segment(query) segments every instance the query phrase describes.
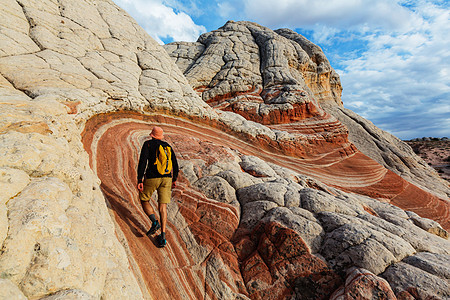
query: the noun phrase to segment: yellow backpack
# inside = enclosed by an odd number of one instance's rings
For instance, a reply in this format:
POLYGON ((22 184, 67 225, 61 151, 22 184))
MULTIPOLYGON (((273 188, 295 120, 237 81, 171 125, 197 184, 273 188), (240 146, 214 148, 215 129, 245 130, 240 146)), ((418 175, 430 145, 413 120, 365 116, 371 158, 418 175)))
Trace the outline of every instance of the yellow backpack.
POLYGON ((172 154, 171 147, 169 146, 165 146, 159 145, 159 147, 156 154, 156 160, 154 164, 158 167, 157 168, 158 172, 162 175, 166 175, 171 173, 172 169, 172 157, 171 159, 172 154))

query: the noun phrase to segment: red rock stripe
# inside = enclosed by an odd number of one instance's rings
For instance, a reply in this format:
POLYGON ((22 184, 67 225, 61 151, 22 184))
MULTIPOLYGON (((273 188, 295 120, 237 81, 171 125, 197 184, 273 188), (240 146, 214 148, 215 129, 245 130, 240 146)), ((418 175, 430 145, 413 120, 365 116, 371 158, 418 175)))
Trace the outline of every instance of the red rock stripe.
POLYGON ((202 287, 204 278, 199 278, 197 273, 184 268, 193 264, 191 258, 187 256, 188 252, 178 238, 177 229, 168 223, 168 245, 164 252, 157 249, 149 239, 144 234, 150 225, 138 202, 135 184, 128 179, 136 177, 135 168, 137 156, 135 146, 128 147, 129 138, 139 136, 135 134, 136 128, 118 125, 111 127, 115 130, 106 130, 98 140, 97 160, 100 165, 97 169, 98 175, 101 179, 103 191, 110 192, 108 199, 114 209, 116 220, 128 238, 127 240, 129 247, 133 252, 136 261, 147 263, 149 265, 139 265, 150 294, 155 298, 160 297, 164 299, 180 299, 184 298, 197 299, 204 293, 197 287, 202 287), (137 235, 143 237, 138 239, 132 237, 137 235), (166 284, 154 284, 157 282, 166 284))
MULTIPOLYGON (((95 130, 101 128, 103 122, 121 118, 126 118, 133 122, 140 122, 139 119, 148 122, 147 131, 153 122, 165 126, 165 130, 171 133, 188 134, 221 145, 229 146, 240 151, 245 154, 256 155, 266 160, 308 175, 315 177, 327 184, 350 191, 377 197, 391 199, 395 197, 395 201, 401 205, 408 204, 407 193, 403 192, 403 188, 396 188, 395 184, 403 187, 408 183, 400 177, 389 171, 359 152, 349 155, 341 148, 337 147, 327 153, 308 159, 304 159, 278 154, 274 148, 265 149, 225 133, 222 129, 218 129, 179 118, 160 115, 139 115, 135 113, 117 113, 98 117, 87 126, 95 130)), ((440 220, 445 228, 448 228, 449 205, 447 201, 435 197, 415 186, 417 201, 426 200, 435 203, 443 203, 438 205, 439 209, 430 209, 432 205, 425 207, 418 205, 414 211, 420 215, 432 216, 436 220, 440 220)), ((90 145, 88 140, 85 144, 90 145)))
MULTIPOLYGON (((188 255, 188 251, 177 234, 178 229, 169 224, 169 246, 161 251, 143 234, 149 227, 149 223, 138 202, 135 185, 137 157, 142 143, 154 124, 161 125, 167 134, 181 134, 188 135, 220 145, 230 147, 246 154, 258 156, 265 160, 317 178, 325 183, 350 191, 377 197, 392 199, 394 204, 405 207, 409 207, 418 214, 442 221, 444 228, 448 229, 449 204, 417 188, 358 152, 349 152, 342 146, 329 147, 319 155, 312 155, 307 160, 287 155, 269 144, 261 147, 256 138, 252 142, 227 133, 227 129, 211 127, 207 125, 175 117, 160 115, 143 115, 127 112, 110 114, 99 115, 88 122, 83 133, 83 141, 86 150, 90 155, 90 164, 102 181, 102 188, 113 208, 116 220, 127 238, 128 245, 136 261, 145 263, 140 265, 142 275, 152 296, 164 299, 177 299, 186 298, 195 299, 207 292, 208 288, 202 273, 191 268, 193 261, 188 255), (410 202, 411 195, 414 195, 413 206, 410 202)), ((200 201, 205 205, 212 205, 236 216, 235 208, 206 199, 193 191, 183 191, 179 193, 184 196, 188 209, 192 204, 198 211, 200 201)), ((210 251, 217 251, 217 246, 228 239, 216 232, 208 232, 205 237, 212 247, 210 251)), ((199 239, 204 230, 212 230, 199 221, 192 222, 191 227, 199 239)))

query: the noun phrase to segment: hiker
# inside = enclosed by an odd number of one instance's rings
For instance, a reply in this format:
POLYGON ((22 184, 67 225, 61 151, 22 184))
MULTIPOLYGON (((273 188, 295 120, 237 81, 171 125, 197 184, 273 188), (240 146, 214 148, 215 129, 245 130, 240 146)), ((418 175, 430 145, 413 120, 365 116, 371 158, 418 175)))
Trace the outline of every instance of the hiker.
POLYGON ((167 243, 166 239, 167 205, 171 199, 171 190, 175 187, 179 169, 176 157, 171 146, 166 142, 162 140, 164 136, 162 128, 155 126, 152 130, 150 135, 153 139, 145 141, 142 147, 140 155, 137 173, 137 187, 139 191, 139 197, 144 210, 152 222, 152 226, 147 233, 147 237, 153 234, 161 227, 161 234, 156 237, 158 247, 164 247, 167 243), (149 202, 153 193, 156 189, 158 196, 158 205, 160 216, 161 226, 156 218, 154 210, 149 202))

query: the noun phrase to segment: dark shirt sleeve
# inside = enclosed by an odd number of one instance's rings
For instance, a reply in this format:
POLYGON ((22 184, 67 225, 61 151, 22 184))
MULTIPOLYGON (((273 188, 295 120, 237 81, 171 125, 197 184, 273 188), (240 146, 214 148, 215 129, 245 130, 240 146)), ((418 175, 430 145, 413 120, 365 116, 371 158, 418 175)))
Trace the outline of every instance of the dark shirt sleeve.
POLYGON ((139 160, 137 174, 137 182, 142 184, 144 175, 146 169, 149 156, 149 151, 148 147, 147 142, 145 142, 142 147, 139 160))
POLYGON ((179 168, 177 160, 175 153, 172 147, 172 167, 173 169, 172 182, 175 182, 177 179, 179 171, 179 168))

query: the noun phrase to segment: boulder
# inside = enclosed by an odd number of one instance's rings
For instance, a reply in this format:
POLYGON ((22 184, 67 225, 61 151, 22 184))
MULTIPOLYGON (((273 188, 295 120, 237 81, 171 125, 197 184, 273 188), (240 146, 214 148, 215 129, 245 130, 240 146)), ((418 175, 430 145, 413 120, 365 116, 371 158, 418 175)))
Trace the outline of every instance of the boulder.
POLYGON ((375 274, 379 274, 385 270, 391 263, 399 261, 405 257, 414 253, 414 248, 405 241, 398 237, 382 230, 378 231, 367 226, 363 222, 359 222, 355 219, 354 222, 346 224, 325 235, 321 253, 337 270, 345 270, 351 266, 355 266, 366 269, 375 274))
POLYGON ((265 214, 261 221, 263 223, 275 222, 295 231, 304 241, 308 247, 310 253, 318 253, 322 244, 322 240, 325 234, 318 220, 317 221, 311 212, 297 208, 290 209, 281 207, 275 207, 265 214))
POLYGON ((222 177, 223 178, 236 190, 250 186, 258 183, 262 183, 262 180, 251 175, 241 171, 227 170, 216 174, 216 176, 222 177))
POLYGON ((300 205, 300 192, 303 188, 302 186, 295 182, 289 182, 287 186, 287 190, 284 196, 284 200, 286 208, 287 207, 299 207, 300 205))
POLYGON ((446 263, 450 260, 450 255, 446 254, 440 254, 425 252, 419 252, 412 256, 408 256, 402 261, 410 265, 418 268, 429 273, 444 279, 450 279, 450 266, 446 263))
POLYGON ((205 176, 194 182, 193 186, 204 193, 208 197, 217 201, 225 203, 232 203, 236 204, 237 202, 235 191, 231 185, 225 180, 221 177, 217 176, 205 176))
POLYGON ((247 203, 242 206, 242 214, 241 219, 240 226, 247 229, 252 229, 260 220, 264 218, 268 211, 272 210, 273 208, 278 207, 277 204, 271 201, 255 201, 247 203))
POLYGON ((326 211, 339 213, 347 215, 355 216, 359 213, 363 211, 362 207, 359 207, 350 203, 341 200, 331 195, 324 192, 315 190, 310 188, 305 188, 300 191, 300 197, 301 207, 305 209, 314 213, 324 212, 326 211))
POLYGON ((347 298, 347 295, 351 295, 353 299, 390 299, 395 300, 397 299, 388 282, 384 279, 375 275, 367 270, 358 268, 350 268, 347 272, 347 274, 344 285, 337 290, 331 295, 330 300, 343 300, 347 298))
POLYGON ((427 232, 413 224, 411 221, 391 214, 385 214, 383 219, 374 217, 368 214, 366 214, 359 217, 400 237, 411 245, 418 252, 426 251, 435 253, 450 254, 449 241, 433 234, 427 232))
POLYGON ((257 184, 243 188, 237 190, 237 197, 241 205, 256 201, 270 201, 274 203, 279 206, 285 206, 285 194, 287 191, 287 184, 271 181, 273 182, 266 182, 257 184))
MULTIPOLYGON (((448 278, 442 278, 427 272, 419 268, 404 262, 399 262, 390 266, 381 276, 390 282, 392 288, 396 295, 404 295, 407 293, 414 296, 417 299, 425 299, 434 297, 438 299, 445 299, 450 297, 450 288, 448 284, 448 278)), ((445 264, 448 260, 448 256, 446 260, 445 264)))
POLYGON ((257 157, 253 156, 242 156, 241 159, 240 165, 244 171, 255 177, 276 177, 277 175, 273 169, 265 162, 261 159, 257 157))
POLYGON ((411 221, 417 226, 421 228, 426 231, 441 237, 445 239, 449 239, 449 235, 447 231, 443 229, 441 225, 435 221, 430 219, 423 218, 413 212, 407 212, 408 216, 409 216, 411 221))
POLYGON ((192 184, 198 180, 198 176, 196 171, 194 163, 192 161, 182 160, 177 159, 179 166, 180 170, 185 178, 192 184))
POLYGON ((341 280, 322 260, 315 256, 310 254, 308 247, 296 232, 283 226, 276 222, 269 222, 258 226, 247 236, 243 236, 237 244, 246 246, 237 248, 238 254, 241 260, 241 272, 251 299, 283 298, 308 299, 327 299, 332 292, 339 286, 341 280), (246 252, 250 255, 242 255, 246 252), (250 247, 253 251, 245 248, 250 247))

